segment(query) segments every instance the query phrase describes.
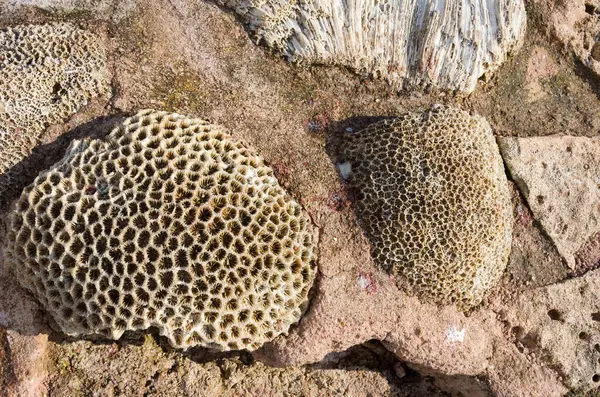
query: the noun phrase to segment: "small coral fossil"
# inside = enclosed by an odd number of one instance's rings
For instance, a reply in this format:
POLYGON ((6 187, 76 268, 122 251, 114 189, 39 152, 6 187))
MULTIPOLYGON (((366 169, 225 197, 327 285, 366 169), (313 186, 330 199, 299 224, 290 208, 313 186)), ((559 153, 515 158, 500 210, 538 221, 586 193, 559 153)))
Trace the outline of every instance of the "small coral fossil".
POLYGON ((424 86, 432 85, 438 88, 470 92, 475 88, 478 78, 487 72, 496 69, 506 58, 509 53, 519 47, 524 37, 526 20, 524 0, 436 0, 349 0, 217 0, 222 4, 234 9, 257 35, 270 47, 279 51, 292 61, 346 66, 364 74, 384 77, 399 89, 403 84, 424 86))
POLYGON ((372 242, 376 261, 387 270, 400 278, 411 292, 429 300, 444 304, 455 304, 465 309, 478 304, 492 285, 498 280, 506 265, 511 244, 512 210, 508 187, 502 161, 488 123, 482 117, 472 117, 459 109, 439 107, 423 114, 414 113, 396 119, 379 122, 349 137, 343 153, 345 161, 352 165, 347 180, 358 192, 356 204, 359 219, 372 242))
POLYGON ((53 23, 42 25, 22 25, 0 30, 0 201, 3 193, 11 187, 18 175, 10 172, 11 167, 23 160, 37 143, 44 130, 50 125, 61 122, 66 119, 86 104, 91 98, 107 94, 109 90, 109 76, 104 45, 96 35, 67 23, 53 23))
POLYGON ((31 149, 30 145, 38 139, 40 133, 49 125, 62 121, 87 103, 91 98, 108 92, 108 72, 104 45, 95 34, 66 23, 54 23, 43 25, 22 25, 0 30, 0 141, 4 144, 0 149, 0 172, 4 171, 19 159, 14 158, 15 149, 26 152, 31 149))
POLYGON ((8 241, 6 249, 7 261, 23 286, 32 292, 64 332, 71 335, 102 335, 117 339, 126 331, 155 327, 176 347, 202 346, 221 350, 254 349, 289 329, 302 315, 314 276, 312 234, 300 206, 285 193, 260 157, 206 121, 162 112, 144 111, 115 128, 105 140, 74 141, 63 160, 41 175, 23 193, 10 217, 8 241))

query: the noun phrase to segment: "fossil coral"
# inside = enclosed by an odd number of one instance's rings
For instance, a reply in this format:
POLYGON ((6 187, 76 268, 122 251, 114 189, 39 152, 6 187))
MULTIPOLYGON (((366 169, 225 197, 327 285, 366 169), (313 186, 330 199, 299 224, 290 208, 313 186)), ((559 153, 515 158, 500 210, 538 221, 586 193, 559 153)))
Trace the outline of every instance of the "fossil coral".
MULTIPOLYGON (((108 93, 108 73, 104 46, 97 36, 67 23, 54 23, 42 25, 22 25, 0 30, 0 176, 25 157, 35 145, 44 129, 48 126, 62 121, 82 107, 93 97, 108 93)), ((0 195, 7 185, 6 176, 0 180, 0 195)))
POLYGON ((32 185, 26 188, 11 215, 6 257, 20 283, 34 294, 64 332, 70 335, 101 335, 118 339, 127 330, 143 330, 154 325, 176 347, 203 346, 220 350, 253 349, 287 331, 301 317, 314 276, 312 235, 301 207, 286 194, 262 159, 242 144, 231 139, 219 127, 202 120, 161 112, 143 111, 116 127, 105 140, 75 141, 63 160, 39 176, 32 185))
POLYGON ((512 210, 508 187, 501 157, 488 123, 481 117, 473 117, 456 108, 435 107, 424 114, 414 113, 395 119, 378 122, 349 137, 343 152, 344 160, 352 166, 347 180, 357 192, 356 205, 358 217, 373 245, 374 258, 383 268, 397 276, 410 291, 426 299, 445 304, 455 304, 465 309, 478 304, 492 285, 498 280, 506 265, 511 244, 512 210))
POLYGON ((234 9, 257 35, 269 46, 279 51, 292 61, 343 65, 365 74, 385 77, 398 89, 403 84, 424 86, 431 85, 439 88, 469 92, 475 88, 477 79, 487 72, 496 69, 505 59, 509 53, 519 47, 523 39, 526 21, 524 2, 520 0, 445 0, 354 0, 312 0, 308 1, 288 0, 219 0, 220 3, 234 9))

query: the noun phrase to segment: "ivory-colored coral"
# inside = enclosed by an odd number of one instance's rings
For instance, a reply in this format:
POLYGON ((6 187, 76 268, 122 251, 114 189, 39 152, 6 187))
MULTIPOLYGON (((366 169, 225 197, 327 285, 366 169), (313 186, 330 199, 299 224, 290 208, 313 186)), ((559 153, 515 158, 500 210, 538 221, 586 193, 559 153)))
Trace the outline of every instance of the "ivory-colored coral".
POLYGON ((51 315, 62 331, 70 335, 100 335, 117 339, 125 332, 156 327, 176 348, 199 346, 220 350, 253 349, 285 332, 302 314, 315 273, 312 238, 307 219, 299 205, 286 194, 262 159, 244 145, 230 138, 220 128, 205 121, 163 112, 144 111, 115 128, 106 140, 74 141, 64 159, 38 177, 23 193, 10 220, 6 259, 22 286, 28 289, 51 315))
POLYGON ((109 76, 104 45, 97 35, 68 23, 52 23, 41 25, 22 25, 0 29, 0 195, 10 183, 9 169, 26 157, 37 143, 44 130, 51 125, 62 122, 79 110, 93 97, 109 94, 109 76))

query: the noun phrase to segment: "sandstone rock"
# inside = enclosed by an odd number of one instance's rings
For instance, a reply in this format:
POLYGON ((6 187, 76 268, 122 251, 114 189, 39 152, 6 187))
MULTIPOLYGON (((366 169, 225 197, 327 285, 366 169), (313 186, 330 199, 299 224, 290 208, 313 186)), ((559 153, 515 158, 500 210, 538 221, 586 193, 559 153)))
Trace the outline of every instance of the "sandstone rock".
POLYGON ((355 367, 351 370, 292 367, 288 368, 272 368, 258 362, 245 363, 238 358, 222 359, 205 363, 197 363, 176 353, 165 353, 150 337, 146 337, 142 346, 110 346, 94 345, 89 342, 81 341, 56 347, 52 353, 56 360, 50 365, 57 374, 52 382, 53 392, 57 395, 82 396, 87 395, 102 397, 109 395, 135 396, 144 394, 165 397, 198 395, 204 397, 230 397, 247 396, 280 397, 284 395, 297 396, 306 396, 407 397, 421 396, 440 397, 444 395, 427 381, 401 385, 391 380, 391 375, 371 370, 365 367, 355 367), (104 371, 97 370, 105 367, 104 371))
POLYGON ((45 363, 47 357, 48 335, 49 329, 44 323, 36 303, 19 288, 12 276, 9 276, 4 268, 2 254, 0 249, 0 364, 4 368, 0 370, 0 397, 4 397, 1 391, 7 390, 8 396, 35 396, 45 393, 48 373, 45 363))
POLYGON ((576 271, 571 273, 572 275, 579 276, 591 270, 597 269, 600 265, 600 232, 598 232, 588 240, 576 254, 575 258, 576 262, 576 271))
POLYGON ((532 5, 532 10, 545 24, 550 34, 555 37, 585 65, 598 75, 600 75, 600 62, 598 55, 598 39, 600 32, 600 2, 596 0, 567 0, 563 1, 545 0, 533 0, 532 5))
POLYGON ((560 136, 516 138, 499 138, 502 155, 514 179, 526 198, 530 208, 572 270, 576 269, 575 254, 590 237, 600 230, 600 151, 600 139, 595 138, 560 136))
POLYGON ((511 180, 509 183, 513 202, 515 220, 513 224, 513 237, 510 257, 505 274, 506 278, 516 281, 511 287, 521 290, 544 286, 563 280, 569 275, 570 270, 550 238, 535 224, 533 215, 526 203, 525 199, 519 191, 517 185, 511 180))
POLYGON ((34 336, 28 335, 23 335, 13 330, 7 330, 6 334, 8 346, 10 350, 9 364, 10 376, 6 385, 6 390, 9 396, 35 396, 44 395, 48 390, 47 386, 48 372, 46 367, 48 340, 48 336, 44 334, 34 336))
POLYGON ((511 327, 512 332, 520 344, 520 350, 532 353, 552 368, 556 369, 568 387, 574 389, 598 387, 600 383, 600 334, 598 326, 600 319, 600 270, 595 270, 580 278, 572 279, 565 282, 523 293, 512 306, 506 310, 504 317, 511 327))
POLYGON ((546 79, 556 75, 559 70, 559 68, 546 49, 538 46, 534 48, 528 61, 525 79, 526 87, 528 91, 528 101, 533 102, 543 98, 547 93, 543 90, 542 82, 546 79))
MULTIPOLYGON (((386 273, 378 272, 368 256, 369 247, 342 197, 344 191, 325 148, 326 142, 322 134, 307 133, 302 124, 318 111, 338 120, 371 114, 399 114, 428 107, 436 97, 381 96, 385 83, 370 80, 358 87, 356 78, 337 68, 310 68, 310 73, 291 67, 254 46, 232 14, 226 13, 211 3, 182 0, 148 0, 125 21, 113 17, 122 2, 101 0, 86 3, 115 5, 103 14, 90 7, 85 16, 93 20, 110 20, 110 59, 113 59, 115 95, 105 113, 130 112, 143 106, 164 107, 210 118, 236 132, 236 137, 251 142, 277 170, 279 177, 303 203, 321 232, 320 250, 324 251, 315 293, 316 300, 306 316, 287 338, 281 338, 261 353, 275 364, 313 362, 369 339, 384 339, 387 347, 430 369, 430 373, 450 372, 453 379, 472 378, 472 373, 488 383, 497 396, 559 397, 566 391, 551 370, 517 350, 504 334, 494 312, 487 309, 487 302, 468 317, 451 308, 439 309, 433 305, 424 306, 401 293, 386 273), (446 343, 448 329, 455 327, 449 334, 454 343, 446 343)), ((356 395, 364 394, 420 397, 437 395, 427 388, 411 392, 388 385, 379 372, 360 369, 311 372, 304 368, 273 368, 258 364, 247 370, 222 358, 203 366, 176 352, 130 344, 114 345, 62 340, 48 342, 52 371, 46 382, 54 394, 71 396, 149 393, 157 396, 190 395, 202 390, 208 395, 226 395, 224 383, 231 386, 230 396, 239 396, 247 389, 264 396, 281 396, 282 390, 317 395, 356 395)), ((9 321, 1 323, 18 333, 27 316, 43 323, 42 311, 6 311, 14 302, 28 298, 24 293, 5 288, 11 282, 0 272, 0 298, 9 321)), ((5 24, 15 20, 10 13, 0 0, 0 19, 5 24)), ((59 11, 60 18, 77 20, 81 14, 68 15, 59 11)), ((44 0, 26 0, 30 5, 44 0)), ((495 102, 488 108, 496 112, 495 102)), ((507 306, 502 299, 498 307, 507 306)), ((492 92, 491 99, 500 98, 492 92)))
POLYGON ((568 390, 557 377, 555 372, 550 368, 541 364, 533 357, 527 356, 518 350, 515 346, 504 343, 498 343, 495 347, 494 352, 493 363, 490 367, 486 375, 487 378, 495 397, 562 397, 568 390))
MULTIPOLYGON (((368 254, 368 244, 357 229, 344 224, 350 220, 340 216, 331 216, 322 228, 320 246, 320 277, 310 309, 297 327, 285 338, 279 338, 253 353, 257 359, 271 365, 288 366, 319 362, 330 353, 343 351, 352 346, 371 339, 379 339, 396 356, 421 372, 435 376, 448 375, 441 384, 453 391, 462 386, 466 392, 474 390, 472 379, 467 382, 468 376, 482 376, 497 396, 560 397, 565 390, 552 371, 545 368, 518 351, 506 337, 493 311, 482 309, 466 316, 453 307, 440 307, 421 303, 416 297, 409 297, 397 289, 395 281, 382 271, 377 270, 368 254)), ((487 386, 482 385, 481 390, 487 390, 487 386)))

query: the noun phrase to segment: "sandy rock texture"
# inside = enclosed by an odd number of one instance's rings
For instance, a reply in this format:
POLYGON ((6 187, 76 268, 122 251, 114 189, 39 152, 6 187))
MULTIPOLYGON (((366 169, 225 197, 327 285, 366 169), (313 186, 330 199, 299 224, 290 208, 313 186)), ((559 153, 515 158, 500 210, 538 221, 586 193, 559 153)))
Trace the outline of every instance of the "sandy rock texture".
POLYGON ((557 248, 573 271, 582 270, 577 268, 576 254, 586 242, 600 230, 600 159, 598 155, 600 148, 600 141, 596 138, 555 136, 547 137, 513 138, 500 138, 499 142, 502 154, 513 178, 523 193, 535 217, 542 225, 547 234, 552 238, 557 248))
MULTIPOLYGON (((128 396, 133 395, 282 395, 286 389, 293 395, 444 396, 442 389, 456 396, 557 397, 567 393, 569 382, 558 367, 548 365, 541 349, 524 350, 502 314, 518 306, 520 296, 531 297, 531 329, 542 329, 546 320, 545 288, 568 277, 570 271, 530 211, 526 199, 513 188, 515 228, 511 258, 502 282, 484 303, 466 315, 455 308, 423 304, 399 290, 394 281, 371 262, 369 245, 349 205, 352 196, 337 174, 332 148, 341 132, 357 130, 381 117, 425 110, 436 102, 461 106, 487 117, 495 134, 507 136, 537 136, 561 132, 576 135, 596 135, 600 128, 600 106, 593 84, 577 75, 571 59, 550 46, 540 23, 529 24, 523 51, 509 59, 488 81, 477 81, 477 89, 468 97, 425 91, 398 92, 382 81, 359 78, 344 69, 319 66, 294 66, 255 45, 234 15, 208 1, 152 0, 141 2, 86 1, 0 0, 0 25, 65 20, 94 31, 106 31, 112 94, 107 104, 92 103, 65 123, 47 128, 41 144, 25 162, 19 175, 25 185, 63 156, 70 141, 141 108, 159 108, 207 118, 226 127, 235 138, 249 141, 273 168, 279 181, 305 207, 319 232, 319 270, 308 313, 295 328, 251 356, 244 352, 225 357, 202 351, 183 353, 171 350, 161 338, 127 334, 119 343, 67 339, 47 325, 52 323, 6 271, 0 268, 0 357, 2 380, 9 396, 48 395, 82 396, 95 389, 98 395, 128 396), (540 59, 552 60, 555 66, 539 76, 541 95, 532 102, 526 83, 528 64, 540 65, 540 59)), ((565 368, 572 356, 560 356, 565 368)), ((597 329, 586 330, 594 341, 597 329)), ((586 316, 585 308, 572 310, 586 316)))
POLYGON ((511 331, 517 339, 519 350, 538 356, 549 366, 558 372, 570 389, 588 389, 597 388, 600 383, 600 336, 598 332, 598 323, 600 319, 600 271, 596 270, 588 273, 583 277, 526 292, 519 297, 515 303, 502 313, 502 317, 511 327, 511 331))
POLYGON ((175 352, 166 352, 148 336, 140 346, 110 344, 108 354, 104 354, 104 349, 86 342, 75 342, 67 346, 58 346, 50 353, 55 357, 58 370, 52 391, 58 395, 87 395, 88 390, 95 390, 91 396, 143 395, 162 396, 189 396, 193 395, 212 396, 338 396, 343 395, 364 397, 371 396, 405 397, 430 394, 435 397, 443 397, 442 393, 429 381, 420 380, 413 375, 407 375, 405 385, 400 386, 389 381, 396 376, 389 370, 382 371, 377 368, 378 360, 387 360, 375 351, 364 348, 352 355, 352 360, 359 365, 342 369, 289 367, 285 369, 268 367, 263 364, 243 358, 223 358, 204 363, 196 362, 175 352), (96 368, 106 368, 102 373, 96 368))
POLYGON ((530 102, 534 102, 544 98, 547 94, 542 86, 544 81, 557 75, 559 71, 559 68, 547 50, 542 47, 535 47, 529 59, 526 71, 526 87, 528 91, 528 99, 530 102))
POLYGON ((568 0, 564 1, 542 0, 533 0, 531 10, 533 15, 540 18, 543 22, 547 31, 561 42, 564 47, 575 55, 580 61, 597 75, 600 75, 600 3, 596 0, 568 0))
MULTIPOLYGON (((341 351, 370 339, 378 339, 399 358, 410 363, 424 373, 452 375, 460 379, 461 375, 480 375, 495 396, 559 396, 564 389, 551 371, 539 365, 534 357, 528 357, 517 351, 504 337, 504 329, 492 311, 482 310, 468 317, 451 307, 442 308, 420 303, 416 298, 407 296, 397 289, 388 275, 374 268, 367 256, 367 247, 355 251, 349 264, 337 241, 351 242, 352 236, 336 233, 325 227, 322 235, 320 260, 322 272, 316 296, 309 311, 297 329, 293 330, 287 338, 281 338, 260 350, 254 355, 260 360, 273 365, 294 365, 322 361, 330 352, 341 351), (347 268, 344 273, 336 273, 334 269, 347 268), (347 269, 348 264, 354 268, 347 269)), ((460 388, 469 387, 470 382, 461 381, 460 388)))
POLYGON ((511 182, 514 218, 512 247, 506 274, 504 286, 516 291, 522 291, 551 284, 566 279, 571 271, 551 240, 539 226, 539 223, 535 221, 533 214, 529 208, 525 199, 519 191, 515 183, 511 182), (509 278, 511 282, 506 282, 509 278))

